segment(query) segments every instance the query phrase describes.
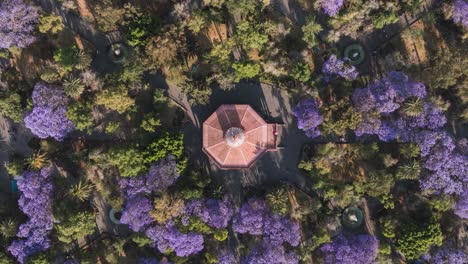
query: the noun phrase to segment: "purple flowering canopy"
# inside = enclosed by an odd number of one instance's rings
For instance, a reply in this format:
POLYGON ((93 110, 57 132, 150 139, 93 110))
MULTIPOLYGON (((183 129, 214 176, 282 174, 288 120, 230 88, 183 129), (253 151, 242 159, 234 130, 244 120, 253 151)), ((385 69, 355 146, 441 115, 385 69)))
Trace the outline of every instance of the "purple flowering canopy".
POLYGON ((266 217, 268 217, 269 211, 266 203, 264 200, 256 198, 250 198, 241 208, 238 214, 234 216, 233 221, 232 227, 234 232, 243 234, 247 233, 253 235, 263 235, 263 225, 266 217))
POLYGON ((218 264, 227 264, 238 263, 238 262, 232 251, 226 248, 224 248, 219 251, 217 255, 218 260, 218 264))
MULTIPOLYGON (((338 59, 336 55, 331 55, 327 61, 322 65, 322 72, 324 75, 324 80, 328 82, 332 77, 336 75, 341 77, 347 80, 355 80, 359 75, 359 74, 355 66, 349 65, 348 66, 345 60, 338 59)), ((332 2, 334 1, 329 1, 332 2)))
POLYGON ((232 209, 233 206, 229 198, 226 195, 223 200, 213 199, 206 199, 194 200, 187 202, 185 210, 185 214, 182 220, 183 225, 188 223, 188 218, 193 215, 197 216, 205 223, 214 228, 222 229, 227 227, 234 213, 232 209))
POLYGON ((296 255, 292 252, 287 252, 283 246, 273 246, 265 242, 253 248, 249 255, 240 263, 245 264, 265 264, 269 263, 288 264, 295 264, 299 263, 296 255))
POLYGON ((447 121, 441 109, 438 108, 430 103, 425 102, 421 111, 416 115, 411 116, 399 111, 402 106, 408 99, 415 98, 419 100, 425 99, 427 93, 424 84, 410 80, 408 76, 401 72, 390 72, 386 78, 371 83, 368 87, 360 89, 355 89, 352 98, 355 109, 361 114, 363 121, 358 124, 355 132, 357 136, 361 136, 365 134, 378 135, 380 140, 387 142, 398 138, 403 141, 410 141, 417 129, 437 129, 443 127, 447 121))
POLYGON ((442 192, 448 194, 461 194, 463 187, 463 183, 468 181, 467 175, 468 157, 457 152, 452 138, 446 133, 439 130, 448 122, 441 109, 428 102, 423 102, 420 112, 410 115, 401 110, 402 106, 410 99, 425 100, 427 93, 424 85, 412 80, 405 74, 401 72, 390 72, 387 77, 372 83, 368 87, 355 90, 352 98, 355 109, 362 115, 362 122, 357 125, 355 132, 358 137, 366 134, 377 135, 379 139, 386 142, 397 139, 402 142, 416 142, 420 147, 423 166, 429 173, 419 181, 422 189, 431 189, 438 193, 442 192))
POLYGON ((466 28, 468 28, 468 2, 467 2, 464 0, 455 0, 454 2, 453 19, 455 23, 459 23, 463 25, 466 28))
POLYGON ((66 107, 68 103, 68 99, 62 89, 58 87, 48 85, 40 82, 35 85, 32 96, 33 106, 33 111, 24 118, 25 126, 30 129, 33 134, 42 139, 51 137, 58 141, 62 141, 67 134, 74 130, 74 124, 66 117, 66 107))
POLYGON ((204 247, 203 243, 204 243, 203 235, 194 232, 190 232, 186 234, 182 233, 177 230, 173 221, 169 221, 165 226, 160 225, 152 226, 145 231, 146 235, 155 242, 155 244, 160 252, 165 252, 169 250, 174 250, 177 256, 181 257, 185 257, 200 252, 204 247))
POLYGON ((338 14, 344 3, 344 0, 321 0, 319 3, 321 8, 325 14, 326 14, 331 17, 335 16, 338 14))
POLYGON ((165 190, 176 182, 180 175, 178 173, 176 167, 176 162, 174 158, 169 156, 169 157, 159 161, 151 166, 147 174, 134 177, 127 178, 123 178, 119 180, 119 184, 121 189, 127 197, 132 197, 138 194, 150 194, 154 192, 160 192, 165 190))
POLYGON ((143 176, 139 176, 128 178, 123 178, 119 180, 119 185, 125 196, 125 204, 120 221, 125 224, 128 224, 133 231, 138 232, 147 227, 155 221, 150 214, 150 211, 154 208, 151 200, 144 196, 156 192, 163 191, 175 183, 179 176, 177 172, 175 160, 168 156, 167 158, 159 161, 155 164, 151 166, 147 174, 143 176))
POLYGON ((317 127, 323 122, 323 119, 319 112, 318 104, 315 99, 306 99, 301 101, 300 101, 298 105, 292 109, 292 114, 297 118, 298 128, 304 131, 307 137, 312 138, 317 137, 321 134, 317 127))
POLYGON ((377 257, 379 242, 374 236, 368 235, 341 234, 334 238, 332 242, 326 244, 320 247, 320 250, 324 253, 325 259, 325 263, 330 264, 340 263, 343 264, 353 264, 357 263, 364 264, 369 264, 374 263, 375 258, 377 257))
POLYGON ((126 200, 125 204, 120 221, 121 223, 128 224, 131 229, 136 232, 140 231, 155 221, 150 214, 150 211, 154 208, 151 200, 141 195, 136 195, 126 200))
POLYGON ((281 246, 285 242, 289 243, 292 246, 298 246, 301 239, 301 231, 298 223, 290 219, 280 215, 272 214, 264 200, 257 198, 250 198, 241 208, 238 214, 234 216, 232 227, 234 232, 244 234, 259 235, 263 235, 264 241, 268 244, 274 247, 281 246))
MULTIPOLYGON (((448 194, 463 194, 463 183, 468 181, 468 157, 457 152, 453 143, 453 140, 445 133, 433 133, 428 135, 437 136, 437 139, 427 139, 430 142, 436 141, 436 144, 430 148, 429 153, 425 156, 423 156, 423 167, 431 172, 425 177, 420 180, 421 188, 435 190, 437 193, 442 192, 448 194)), ((421 144, 426 147, 425 143, 421 144)))
POLYGON ((466 264, 468 261, 468 257, 466 253, 464 253, 462 249, 458 249, 453 247, 453 245, 452 241, 448 241, 450 242, 447 242, 440 248, 434 253, 430 260, 430 263, 437 264, 466 264))
POLYGON ((52 208, 52 197, 53 186, 50 180, 50 168, 44 168, 39 172, 35 172, 27 171, 22 174, 23 178, 18 181, 18 189, 22 192, 18 202, 21 210, 29 217, 28 221, 20 226, 17 236, 24 239, 14 240, 8 248, 13 257, 14 255, 20 263, 25 263, 27 257, 33 254, 44 250, 50 247, 50 239, 47 237, 53 227, 52 208))
POLYGON ((38 22, 38 12, 37 8, 28 5, 22 0, 4 0, 0 7, 0 48, 8 48, 14 46, 24 48, 32 44, 36 39, 33 35, 36 26, 38 22))
POLYGON ((468 187, 465 187, 465 188, 462 193, 459 197, 455 205, 455 214, 456 214, 460 217, 466 219, 468 219, 468 187))

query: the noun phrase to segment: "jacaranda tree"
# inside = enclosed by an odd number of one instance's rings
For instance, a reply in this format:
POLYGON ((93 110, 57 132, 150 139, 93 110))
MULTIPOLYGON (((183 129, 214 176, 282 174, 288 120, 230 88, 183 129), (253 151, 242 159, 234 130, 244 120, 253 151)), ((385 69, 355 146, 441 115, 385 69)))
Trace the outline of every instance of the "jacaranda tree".
POLYGON ((14 46, 22 48, 26 47, 32 44, 36 39, 33 34, 39 19, 37 8, 34 7, 27 4, 22 0, 5 0, 1 3, 0 10, 0 48, 8 48, 14 46))
POLYGON ((468 2, 467 2, 464 0, 455 0, 454 2, 453 19, 455 23, 459 23, 463 25, 466 28, 468 28, 468 2))
POLYGON ((322 65, 322 72, 324 75, 324 81, 328 81, 335 76, 339 76, 347 80, 355 80, 359 75, 359 74, 355 66, 349 65, 347 64, 345 60, 338 59, 336 55, 331 55, 327 61, 322 65))
POLYGON ((48 236, 53 227, 52 206, 52 196, 53 186, 50 178, 50 168, 44 168, 39 172, 27 171, 22 174, 23 178, 18 181, 18 189, 22 192, 18 202, 21 210, 29 217, 28 221, 20 226, 17 236, 21 238, 12 242, 8 249, 13 256, 15 256, 20 263, 25 263, 29 255, 45 250, 50 247, 50 240, 48 236))
POLYGON ((40 82, 35 85, 32 96, 33 106, 33 111, 24 118, 25 126, 30 129, 32 133, 38 137, 43 139, 51 137, 58 141, 62 141, 68 133, 74 130, 74 125, 66 116, 68 100, 63 91, 60 87, 49 85, 40 82))
POLYGON ((304 131, 307 137, 312 138, 316 137, 320 135, 320 131, 317 127, 323 122, 323 118, 320 114, 317 101, 314 99, 306 99, 301 101, 300 101, 298 105, 292 109, 292 114, 297 118, 298 128, 304 131))
POLYGON ((332 240, 333 241, 324 245, 319 249, 324 253, 326 263, 329 264, 335 263, 348 264, 352 264, 356 263, 367 264, 374 263, 374 261, 377 256, 379 242, 374 236, 368 235, 340 234, 332 240))
POLYGON ((320 1, 319 2, 320 6, 324 13, 332 17, 337 15, 342 7, 344 3, 344 0, 322 0, 320 1))

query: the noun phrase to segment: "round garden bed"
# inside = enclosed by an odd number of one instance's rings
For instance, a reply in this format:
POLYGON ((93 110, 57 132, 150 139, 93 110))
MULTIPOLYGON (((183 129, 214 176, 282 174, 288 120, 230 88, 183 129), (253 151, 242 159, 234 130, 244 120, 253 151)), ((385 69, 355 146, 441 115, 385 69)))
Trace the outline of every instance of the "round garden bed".
POLYGON ((352 44, 348 46, 347 46, 344 51, 344 57, 348 58, 351 64, 354 65, 358 65, 362 63, 364 61, 365 57, 365 51, 363 47, 359 44, 352 44))

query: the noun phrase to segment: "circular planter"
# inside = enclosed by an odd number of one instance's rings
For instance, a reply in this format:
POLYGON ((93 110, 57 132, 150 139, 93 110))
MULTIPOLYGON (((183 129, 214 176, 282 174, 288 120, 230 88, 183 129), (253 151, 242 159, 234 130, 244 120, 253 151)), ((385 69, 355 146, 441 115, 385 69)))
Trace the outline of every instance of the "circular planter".
POLYGON ((123 44, 119 43, 115 43, 110 46, 108 53, 109 56, 114 63, 119 63, 119 64, 124 62, 128 53, 128 48, 123 44))
POLYGON ((109 217, 112 223, 117 224, 115 225, 119 225, 121 224, 120 220, 121 216, 121 212, 119 211, 115 211, 115 210, 111 208, 111 210, 109 212, 109 217))
POLYGON ((356 228, 362 225, 363 221, 363 214, 362 210, 357 207, 349 207, 344 210, 344 211, 342 215, 342 225, 346 227, 352 229, 356 228))
POLYGON ((359 44, 352 44, 348 46, 347 46, 344 51, 344 57, 348 58, 351 64, 354 65, 358 65, 362 63, 364 61, 365 57, 365 52, 363 47, 359 44))

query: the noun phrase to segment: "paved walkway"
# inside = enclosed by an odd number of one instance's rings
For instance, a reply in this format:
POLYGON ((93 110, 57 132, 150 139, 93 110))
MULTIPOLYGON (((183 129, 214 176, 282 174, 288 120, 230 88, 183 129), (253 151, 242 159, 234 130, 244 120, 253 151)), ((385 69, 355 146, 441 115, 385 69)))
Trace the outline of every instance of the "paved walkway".
POLYGON ((10 181, 9 177, 3 165, 8 161, 11 153, 15 152, 21 155, 28 156, 32 153, 32 150, 29 148, 28 143, 32 136, 28 129, 22 124, 15 124, 1 116, 0 117, 0 192, 5 193, 11 192, 10 181))

